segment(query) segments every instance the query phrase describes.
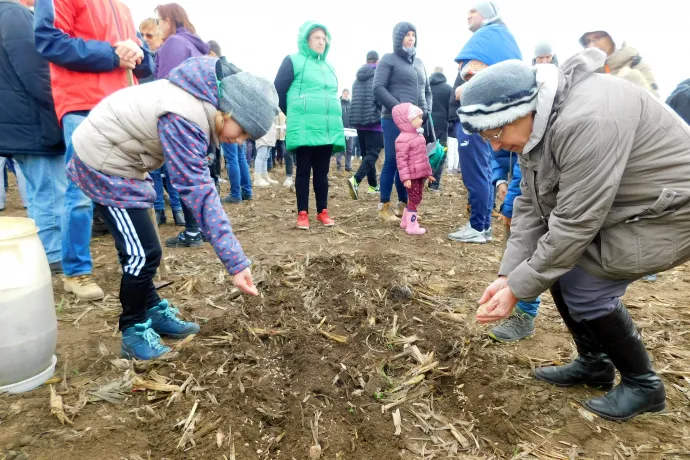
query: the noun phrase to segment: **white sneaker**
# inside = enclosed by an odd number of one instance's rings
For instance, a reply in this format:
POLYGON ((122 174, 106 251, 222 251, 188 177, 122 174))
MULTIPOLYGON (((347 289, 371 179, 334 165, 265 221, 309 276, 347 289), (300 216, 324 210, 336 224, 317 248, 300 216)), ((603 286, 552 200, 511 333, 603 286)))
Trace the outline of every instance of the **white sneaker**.
POLYGON ((267 173, 263 175, 264 180, 270 184, 271 185, 275 185, 279 182, 273 179, 272 179, 268 173, 267 173))
POLYGON ((290 176, 288 176, 282 185, 283 187, 288 188, 292 187, 294 183, 293 180, 294 179, 290 176))
POLYGON ((460 228, 455 232, 449 234, 448 238, 453 241, 465 243, 470 243, 485 244, 487 241, 484 232, 480 232, 472 228, 469 223, 464 227, 460 228))
POLYGON ((492 241, 493 237, 493 231, 491 227, 488 228, 490 229, 485 230, 483 233, 487 242, 488 242, 492 241))
POLYGON ((253 185, 254 187, 265 188, 270 186, 270 183, 265 180, 262 176, 255 176, 255 181, 254 179, 253 185))

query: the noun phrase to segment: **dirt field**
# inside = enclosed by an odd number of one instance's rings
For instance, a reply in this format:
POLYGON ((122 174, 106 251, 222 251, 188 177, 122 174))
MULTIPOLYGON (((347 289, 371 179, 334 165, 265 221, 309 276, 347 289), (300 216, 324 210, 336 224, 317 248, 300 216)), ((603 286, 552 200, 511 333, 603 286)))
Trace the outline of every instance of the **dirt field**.
MULTIPOLYGON (((254 262, 253 273, 260 282, 260 298, 239 297, 211 248, 167 251, 175 285, 160 291, 189 317, 203 324, 200 335, 177 345, 175 357, 165 362, 133 363, 119 359, 120 340, 117 331, 119 277, 115 252, 109 236, 92 241, 95 277, 108 295, 102 302, 80 303, 63 291, 61 277, 54 277, 55 302, 59 320, 58 367, 53 383, 21 396, 0 396, 0 459, 290 459, 321 458, 342 460, 525 458, 552 459, 673 459, 690 457, 690 272, 686 266, 660 275, 657 283, 634 283, 625 300, 665 381, 668 397, 666 413, 641 416, 629 423, 610 423, 583 411, 578 401, 601 393, 588 388, 558 389, 532 379, 533 367, 570 361, 576 351, 549 297, 545 295, 534 338, 514 345, 494 345, 472 318, 478 297, 495 275, 502 249, 502 231, 497 224, 493 243, 482 246, 451 244, 445 234, 466 221, 465 200, 459 176, 445 176, 443 195, 426 194, 421 210, 423 223, 431 234, 416 239, 375 220, 377 195, 365 195, 358 201, 349 200, 343 177, 332 177, 330 210, 338 225, 330 230, 313 224, 310 233, 294 230, 294 194, 280 186, 256 192, 254 202, 226 206, 237 236, 254 262), (51 387, 64 406, 51 412, 51 387)), ((14 185, 4 215, 23 216, 14 185)), ((179 229, 167 224, 160 229, 165 238, 179 229)))

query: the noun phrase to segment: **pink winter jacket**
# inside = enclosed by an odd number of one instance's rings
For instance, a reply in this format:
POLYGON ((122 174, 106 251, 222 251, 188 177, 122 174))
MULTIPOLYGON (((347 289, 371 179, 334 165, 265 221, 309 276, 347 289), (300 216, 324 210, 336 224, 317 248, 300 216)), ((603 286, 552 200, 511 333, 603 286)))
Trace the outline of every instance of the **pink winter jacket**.
POLYGON ((408 118, 408 111, 411 103, 403 103, 394 107, 392 113, 393 119, 401 132, 396 140, 395 144, 397 165, 400 179, 402 181, 425 178, 434 175, 428 159, 425 137, 414 128, 408 118))

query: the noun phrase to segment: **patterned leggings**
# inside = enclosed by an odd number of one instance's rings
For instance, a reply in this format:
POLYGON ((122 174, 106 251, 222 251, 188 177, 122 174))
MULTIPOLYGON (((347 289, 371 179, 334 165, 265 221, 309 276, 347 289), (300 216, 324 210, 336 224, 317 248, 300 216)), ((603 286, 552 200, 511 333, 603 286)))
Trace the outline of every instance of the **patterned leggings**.
POLYGON ((425 180, 424 178, 419 179, 411 180, 411 186, 408 190, 408 203, 407 207, 409 212, 417 212, 417 206, 421 203, 423 195, 423 191, 425 180))

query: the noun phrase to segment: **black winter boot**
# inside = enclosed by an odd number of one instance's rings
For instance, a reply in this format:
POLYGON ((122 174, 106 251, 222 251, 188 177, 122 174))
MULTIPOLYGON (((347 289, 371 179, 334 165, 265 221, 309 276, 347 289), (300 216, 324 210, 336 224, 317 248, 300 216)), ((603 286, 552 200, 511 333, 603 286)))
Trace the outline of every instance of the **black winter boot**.
POLYGON ((624 421, 646 412, 659 412, 665 409, 665 389, 662 381, 654 371, 641 337, 624 305, 620 302, 616 309, 604 317, 585 322, 585 326, 590 330, 621 374, 621 383, 604 396, 582 402, 585 408, 605 419, 619 421, 624 421))
POLYGON ((559 282, 557 282, 551 289, 552 296, 559 311, 575 342, 579 356, 571 363, 561 366, 549 366, 535 369, 535 378, 562 387, 568 387, 578 385, 585 385, 607 391, 613 388, 615 377, 615 367, 606 354, 602 352, 598 344, 593 339, 584 324, 578 323, 571 317, 562 295, 559 282))
POLYGON ((167 221, 166 215, 164 210, 156 210, 155 213, 156 217, 157 225, 160 226, 166 223, 167 221))
POLYGON ((182 210, 173 210, 173 215, 174 221, 176 226, 184 227, 186 225, 185 220, 184 214, 182 210))

